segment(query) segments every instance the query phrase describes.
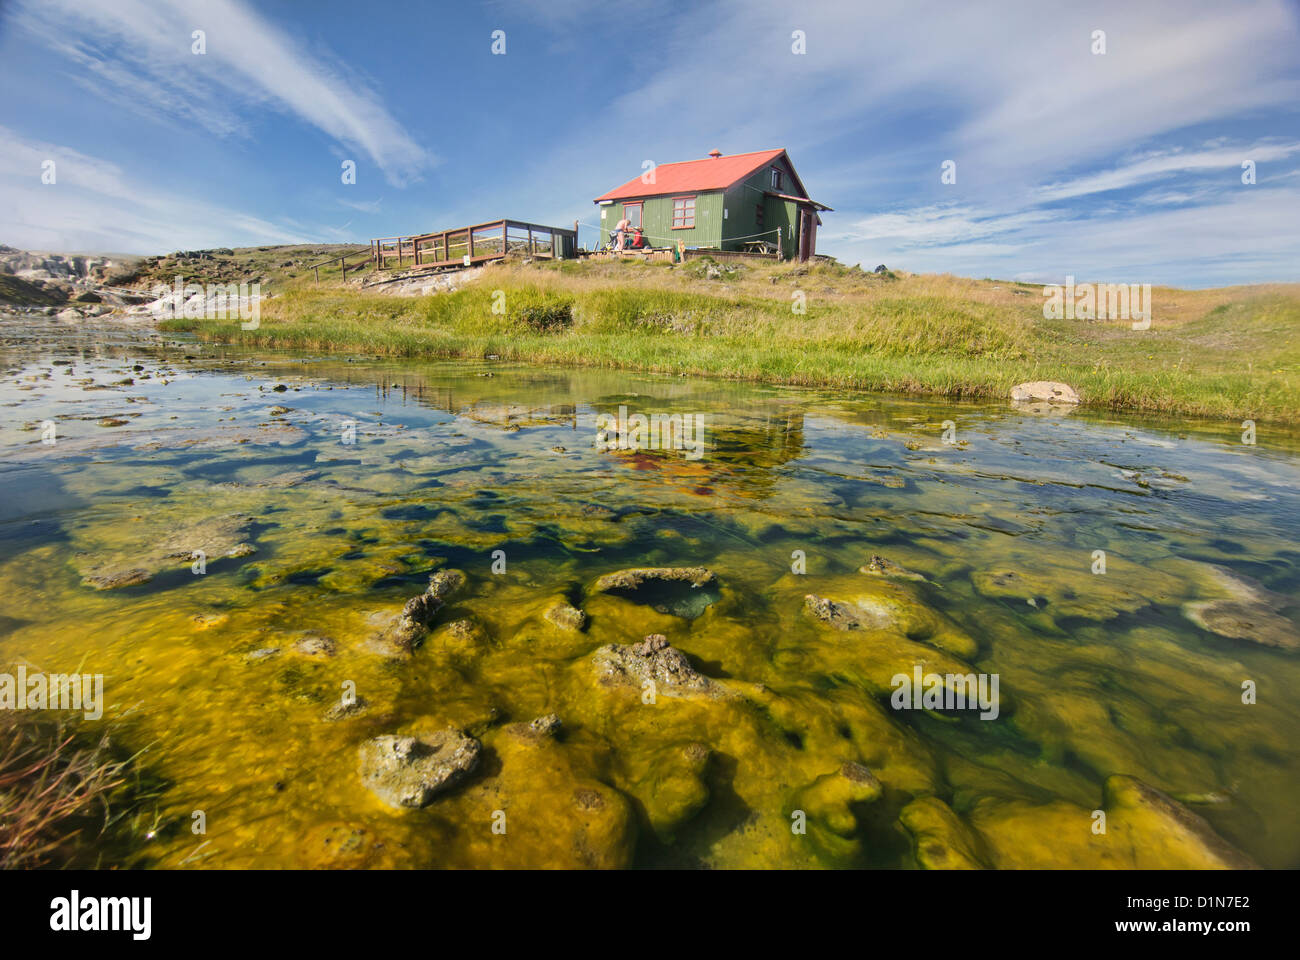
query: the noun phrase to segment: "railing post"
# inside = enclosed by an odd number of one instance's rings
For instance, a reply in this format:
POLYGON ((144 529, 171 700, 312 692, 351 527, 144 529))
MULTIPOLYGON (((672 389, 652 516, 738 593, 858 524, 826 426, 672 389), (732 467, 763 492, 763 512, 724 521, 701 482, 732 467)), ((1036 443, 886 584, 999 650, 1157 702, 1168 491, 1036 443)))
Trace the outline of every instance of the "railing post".
POLYGON ((474 248, 473 227, 466 227, 467 241, 467 254, 472 261, 474 254, 474 248))

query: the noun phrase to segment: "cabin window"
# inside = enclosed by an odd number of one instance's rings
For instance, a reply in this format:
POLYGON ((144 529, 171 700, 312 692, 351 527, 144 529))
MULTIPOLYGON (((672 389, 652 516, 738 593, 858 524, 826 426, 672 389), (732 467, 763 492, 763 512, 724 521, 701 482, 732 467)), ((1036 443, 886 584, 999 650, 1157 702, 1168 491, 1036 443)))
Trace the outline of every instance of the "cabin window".
POLYGON ((764 207, 761 203, 756 205, 755 212, 755 222, 757 227, 762 228, 764 224, 764 207))
POLYGON ((630 222, 632 230, 642 228, 642 202, 626 203, 624 209, 624 217, 630 222))
POLYGON ((780 191, 783 189, 783 174, 780 169, 773 167, 770 172, 771 180, 771 187, 773 190, 780 191))
POLYGON ((673 199, 673 210, 672 229, 686 229, 695 227, 695 197, 683 197, 673 199))

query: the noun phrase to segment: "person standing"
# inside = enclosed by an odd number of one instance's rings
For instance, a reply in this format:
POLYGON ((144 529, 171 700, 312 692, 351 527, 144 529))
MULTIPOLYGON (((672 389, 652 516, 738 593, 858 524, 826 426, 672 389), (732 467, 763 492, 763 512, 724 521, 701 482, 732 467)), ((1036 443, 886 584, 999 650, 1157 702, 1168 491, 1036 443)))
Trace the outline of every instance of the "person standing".
POLYGON ((631 224, 629 219, 625 217, 616 224, 616 237, 615 250, 620 251, 624 249, 627 232, 631 229, 631 224))

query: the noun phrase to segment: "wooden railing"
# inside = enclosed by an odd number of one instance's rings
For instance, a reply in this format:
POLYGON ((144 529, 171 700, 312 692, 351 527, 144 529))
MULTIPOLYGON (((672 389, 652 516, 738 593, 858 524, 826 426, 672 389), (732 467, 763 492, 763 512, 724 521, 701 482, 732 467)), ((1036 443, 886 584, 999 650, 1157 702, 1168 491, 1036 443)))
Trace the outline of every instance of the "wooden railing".
POLYGON ((342 278, 345 282, 348 265, 346 259, 360 255, 365 255, 367 259, 359 264, 353 264, 354 269, 359 267, 364 270, 364 263, 373 260, 373 242, 368 249, 364 250, 351 251, 338 257, 328 259, 308 266, 313 270, 315 282, 319 284, 319 268, 335 262, 340 262, 342 278))
POLYGON ((376 269, 411 267, 438 267, 472 265, 502 258, 513 252, 523 252, 532 257, 562 259, 575 257, 577 249, 577 222, 572 230, 505 219, 476 225, 414 236, 380 238, 371 241, 371 255, 376 269))

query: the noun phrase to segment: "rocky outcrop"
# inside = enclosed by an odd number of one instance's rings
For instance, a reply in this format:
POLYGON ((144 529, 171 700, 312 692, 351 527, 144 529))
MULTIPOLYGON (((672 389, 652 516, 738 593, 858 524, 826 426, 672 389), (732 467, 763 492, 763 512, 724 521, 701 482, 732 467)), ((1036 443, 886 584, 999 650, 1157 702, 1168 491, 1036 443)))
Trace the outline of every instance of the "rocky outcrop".
POLYGON ((149 299, 127 290, 108 285, 115 277, 119 278, 130 270, 130 261, 97 256, 65 255, 23 251, 0 245, 0 303, 14 307, 38 310, 62 320, 78 320, 149 299), (68 304, 56 314, 55 307, 68 304))
POLYGON ((700 695, 717 697, 722 694, 721 686, 694 670, 685 654, 670 645, 665 636, 654 634, 646 637, 643 642, 629 645, 611 644, 598 649, 592 658, 598 677, 603 684, 643 687, 647 682, 654 682, 656 692, 671 696, 700 695))
POLYGON ((418 737, 384 735, 365 742, 359 749, 359 768, 363 785, 392 807, 415 808, 425 806, 439 794, 451 789, 466 778, 477 766, 481 749, 479 741, 453 728, 418 737))

